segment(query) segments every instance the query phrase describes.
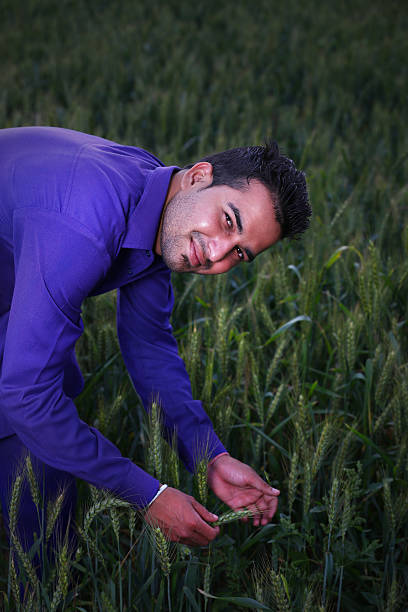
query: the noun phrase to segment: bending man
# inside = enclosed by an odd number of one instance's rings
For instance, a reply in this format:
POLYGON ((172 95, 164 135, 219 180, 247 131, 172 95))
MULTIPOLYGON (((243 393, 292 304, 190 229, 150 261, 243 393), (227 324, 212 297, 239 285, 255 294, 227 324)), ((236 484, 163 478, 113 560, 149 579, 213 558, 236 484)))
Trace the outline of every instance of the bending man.
MULTIPOLYGON (((307 228, 311 212, 303 173, 297 170, 292 161, 280 154, 277 145, 234 149, 213 155, 185 168, 166 167, 148 151, 61 128, 32 127, 0 130, 0 493, 7 526, 11 479, 22 456, 29 451, 47 494, 52 496, 62 484, 67 490, 62 520, 68 522, 75 500, 75 476, 109 490, 147 512, 148 520, 157 522, 173 539, 192 545, 206 545, 219 531, 208 524, 215 517, 190 496, 169 487, 159 494, 160 483, 129 460, 97 430, 80 420, 73 401, 84 385, 73 351, 82 331, 81 304, 85 298, 118 288, 118 333, 124 362, 147 409, 153 396, 159 395, 167 431, 177 431, 178 452, 188 469, 193 470, 197 446, 206 441, 210 462, 207 481, 217 496, 235 510, 244 507, 257 508, 254 525, 266 524, 276 512, 278 491, 267 485, 250 467, 230 456, 216 434, 200 402, 194 400, 184 364, 179 356, 169 321, 173 304, 170 271, 204 274, 220 274, 243 262, 249 262, 280 239, 299 234, 307 228)), ((21 503, 19 530, 28 547, 38 526, 28 493, 21 503)))

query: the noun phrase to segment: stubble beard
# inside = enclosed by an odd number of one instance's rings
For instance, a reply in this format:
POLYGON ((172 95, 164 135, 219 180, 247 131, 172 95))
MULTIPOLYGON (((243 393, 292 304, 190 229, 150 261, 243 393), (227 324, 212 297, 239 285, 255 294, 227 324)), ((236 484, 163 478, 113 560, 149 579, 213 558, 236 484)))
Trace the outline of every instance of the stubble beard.
POLYGON ((193 269, 186 254, 183 253, 183 248, 185 251, 186 239, 180 236, 164 238, 162 232, 161 243, 161 247, 162 257, 167 267, 174 272, 191 272, 193 269))
POLYGON ((191 210, 195 200, 193 195, 184 196, 180 194, 176 194, 167 205, 164 215, 160 239, 160 244, 162 257, 165 263, 170 270, 176 272, 190 272, 194 271, 187 254, 189 251, 189 240, 188 233, 184 235, 181 233, 184 227, 189 228, 191 216, 191 210))

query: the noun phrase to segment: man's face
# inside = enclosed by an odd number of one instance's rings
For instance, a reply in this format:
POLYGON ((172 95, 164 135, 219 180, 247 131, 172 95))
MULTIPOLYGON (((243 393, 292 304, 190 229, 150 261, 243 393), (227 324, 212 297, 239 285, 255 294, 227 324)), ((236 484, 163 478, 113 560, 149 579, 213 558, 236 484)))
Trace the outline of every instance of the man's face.
POLYGON ((244 261, 248 262, 279 239, 281 228, 275 217, 271 195, 267 188, 256 180, 252 180, 242 191, 223 185, 211 187, 212 177, 212 166, 205 162, 201 162, 188 171, 183 177, 179 191, 169 200, 164 211, 160 234, 160 252, 166 264, 171 270, 179 272, 192 272, 202 274, 217 274, 226 272, 236 265, 244 261))

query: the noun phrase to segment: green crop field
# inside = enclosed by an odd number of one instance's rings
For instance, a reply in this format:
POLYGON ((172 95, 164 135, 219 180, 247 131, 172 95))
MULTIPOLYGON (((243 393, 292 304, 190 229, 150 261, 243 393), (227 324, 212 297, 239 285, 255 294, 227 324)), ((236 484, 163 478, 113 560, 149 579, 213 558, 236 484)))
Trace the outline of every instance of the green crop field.
MULTIPOLYGON (((408 118, 408 8, 403 2, 371 0, 318 1, 234 0, 194 2, 183 0, 3 0, 0 5, 0 126, 53 125, 84 131, 151 150, 166 163, 183 165, 215 150, 262 142, 271 136, 307 175, 313 210, 312 226, 302 241, 280 243, 254 261, 220 277, 173 276, 176 299, 172 322, 191 380, 195 397, 203 401, 219 435, 233 456, 245 461, 281 491, 278 512, 270 525, 256 528, 240 519, 221 525, 221 533, 209 548, 195 549, 168 543, 125 503, 81 483, 77 515, 78 547, 71 558, 62 541, 53 565, 45 559, 41 582, 32 570, 29 557, 14 543, 25 592, 21 605, 16 574, 3 528, 0 533, 0 610, 205 611, 271 610, 276 611, 399 611, 408 609, 408 118)), ((87 385, 76 403, 82 418, 102 431, 128 457, 161 479, 197 497, 213 512, 227 511, 207 489, 202 464, 194 477, 185 470, 171 447, 159 437, 160 420, 156 405, 148 420, 121 361, 115 330, 115 294, 87 300, 82 311, 86 330, 77 348, 87 385)), ((17 478, 12 510, 16 517, 20 482, 17 478)), ((58 499, 48 510, 58 514, 58 499)), ((21 478, 30 477, 29 465, 21 478)))

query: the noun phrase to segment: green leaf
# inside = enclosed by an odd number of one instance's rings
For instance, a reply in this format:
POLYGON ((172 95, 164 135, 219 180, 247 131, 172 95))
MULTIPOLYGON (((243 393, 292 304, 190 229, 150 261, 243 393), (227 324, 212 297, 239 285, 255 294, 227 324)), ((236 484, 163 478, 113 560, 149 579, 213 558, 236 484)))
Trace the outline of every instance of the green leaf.
POLYGON ((143 585, 140 590, 139 589, 135 598, 135 603, 140 600, 141 596, 147 591, 150 585, 154 579, 159 569, 155 568, 152 572, 152 573, 143 585))
POLYGON ((200 298, 200 297, 196 295, 195 297, 196 301, 202 305, 203 307, 207 308, 207 309, 211 307, 211 304, 206 302, 200 298))
POLYGON ((333 253, 329 259, 324 265, 324 269, 329 269, 340 257, 342 253, 350 248, 349 246, 341 246, 333 253))
POLYGON ((312 320, 309 316, 305 315, 300 315, 287 322, 277 329, 274 333, 262 347, 263 348, 267 346, 272 342, 280 335, 292 327, 292 326, 301 321, 305 321, 312 322, 312 320))
POLYGON ((322 506, 324 505, 320 506, 316 506, 312 507, 309 511, 309 513, 320 513, 325 511, 326 510, 326 506, 322 506))
POLYGON ((256 532, 249 535, 240 548, 240 553, 242 554, 246 552, 250 548, 255 545, 260 541, 265 541, 266 537, 273 536, 272 532, 276 532, 276 525, 269 523, 256 532))
POLYGON ((189 601, 192 606, 196 612, 201 612, 200 609, 200 608, 194 598, 193 594, 189 588, 190 587, 184 586, 183 589, 183 591, 186 597, 189 601))
POLYGON ((372 447, 384 460, 392 469, 394 467, 394 463, 391 458, 384 453, 373 441, 362 433, 358 431, 353 427, 346 424, 346 427, 356 435, 361 440, 368 446, 372 447))
POLYGON ((363 592, 361 593, 366 600, 371 604, 377 607, 379 604, 379 597, 376 595, 370 592, 365 591, 361 591, 363 592))
POLYGON ((288 601, 290 601, 290 598, 288 585, 286 577, 282 574, 280 574, 280 577, 284 586, 286 594, 288 601))
POLYGON ((290 264, 289 266, 288 264, 288 269, 292 270, 296 275, 298 278, 300 282, 301 280, 301 275, 299 271, 298 267, 292 264, 290 264))
POLYGON ((163 577, 160 583, 160 587, 159 594, 157 599, 155 608, 155 612, 160 612, 163 610, 164 590, 164 581, 163 577))
POLYGON ((309 387, 309 391, 308 396, 309 400, 313 394, 314 390, 316 389, 318 385, 318 381, 316 379, 309 387))
MULTIPOLYGON (((285 457, 289 458, 288 452, 271 437, 265 434, 263 430, 259 429, 252 424, 248 423, 237 414, 233 412, 233 416, 239 421, 243 423, 243 427, 247 427, 254 431, 278 449, 285 457)), ((293 415, 290 415, 283 420, 271 431, 271 436, 276 434, 279 430, 283 428, 285 424, 293 418, 293 415)))
POLYGON ((84 389, 77 400, 81 401, 88 396, 90 392, 106 371, 116 360, 120 355, 120 351, 118 351, 109 358, 99 367, 85 384, 84 389))
POLYGON ((329 269, 340 257, 344 251, 349 250, 356 253, 360 258, 362 261, 363 259, 362 255, 354 246, 350 246, 344 245, 335 250, 334 252, 327 261, 324 265, 324 269, 329 269))
POLYGON ((204 596, 209 598, 227 602, 236 604, 242 607, 250 608, 254 608, 262 610, 266 610, 272 612, 272 609, 265 605, 251 598, 245 597, 222 597, 214 596, 198 588, 197 590, 204 596))
POLYGON ((313 391, 315 390, 319 393, 323 394, 336 399, 343 397, 337 393, 336 393, 317 384, 313 383, 313 385, 309 383, 305 382, 305 388, 309 389, 309 398, 311 394, 311 389, 313 386, 313 391))

